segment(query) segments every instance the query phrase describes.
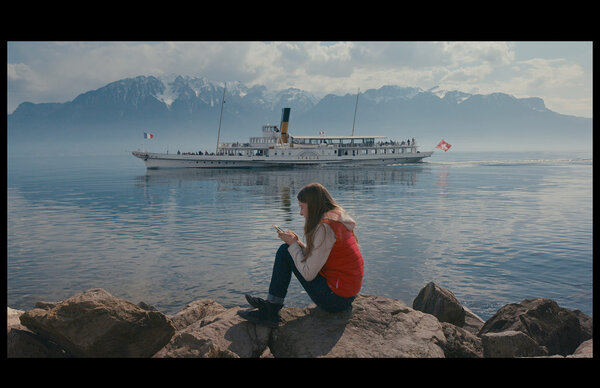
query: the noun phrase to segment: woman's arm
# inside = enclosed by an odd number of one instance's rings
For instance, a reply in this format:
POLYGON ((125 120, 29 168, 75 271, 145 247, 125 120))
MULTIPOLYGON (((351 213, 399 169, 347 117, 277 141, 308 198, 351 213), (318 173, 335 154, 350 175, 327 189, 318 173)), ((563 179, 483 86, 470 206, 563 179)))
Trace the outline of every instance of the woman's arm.
POLYGON ((328 224, 322 223, 317 228, 314 235, 314 247, 312 253, 303 261, 304 257, 303 246, 300 246, 300 240, 297 240, 289 246, 288 250, 294 261, 296 267, 303 276, 305 280, 310 281, 315 278, 326 262, 333 246, 336 240, 335 234, 328 224))

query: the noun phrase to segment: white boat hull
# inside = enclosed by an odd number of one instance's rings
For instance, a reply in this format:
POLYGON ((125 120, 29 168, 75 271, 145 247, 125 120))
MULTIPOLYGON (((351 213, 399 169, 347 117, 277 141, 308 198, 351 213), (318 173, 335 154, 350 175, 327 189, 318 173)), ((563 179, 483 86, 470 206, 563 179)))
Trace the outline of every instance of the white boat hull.
POLYGON ((135 151, 131 153, 144 161, 148 169, 169 168, 239 168, 329 165, 378 165, 421 162, 423 158, 431 156, 434 151, 424 152, 419 151, 414 139, 400 142, 391 140, 385 142, 386 136, 347 136, 327 135, 322 131, 316 136, 292 136, 288 131, 290 108, 282 108, 281 126, 269 125, 262 125, 262 136, 250 137, 248 143, 221 143, 217 139, 217 148, 214 154, 190 153, 165 154, 135 151))
POLYGON ((187 155, 167 154, 133 151, 132 155, 143 160, 149 169, 164 168, 240 168, 273 167, 323 165, 378 165, 422 162, 423 158, 430 157, 434 151, 399 154, 394 154, 345 156, 311 156, 307 157, 281 156, 244 156, 222 155, 187 155))

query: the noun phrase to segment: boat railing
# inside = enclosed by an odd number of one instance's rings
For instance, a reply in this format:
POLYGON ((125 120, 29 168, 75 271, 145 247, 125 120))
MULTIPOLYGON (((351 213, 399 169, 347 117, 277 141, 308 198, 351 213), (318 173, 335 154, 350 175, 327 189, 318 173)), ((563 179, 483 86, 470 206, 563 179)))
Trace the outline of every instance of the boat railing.
POLYGON ((363 148, 366 147, 373 148, 375 147, 380 148, 384 147, 391 148, 408 148, 417 147, 416 143, 406 144, 407 143, 402 144, 397 142, 391 143, 393 142, 379 142, 375 143, 371 142, 369 143, 332 143, 342 148, 349 147, 359 147, 363 148))
POLYGON ((282 147, 289 146, 287 147, 310 148, 315 147, 316 146, 321 147, 354 148, 392 148, 415 149, 418 147, 416 141, 406 142, 392 141, 380 142, 351 142, 347 143, 329 142, 325 140, 317 144, 310 144, 297 142, 293 142, 289 144, 279 144, 267 138, 261 138, 262 142, 254 142, 252 137, 250 143, 242 143, 238 142, 230 143, 220 143, 219 146, 220 153, 235 152, 235 150, 262 149, 271 148, 275 145, 282 147))

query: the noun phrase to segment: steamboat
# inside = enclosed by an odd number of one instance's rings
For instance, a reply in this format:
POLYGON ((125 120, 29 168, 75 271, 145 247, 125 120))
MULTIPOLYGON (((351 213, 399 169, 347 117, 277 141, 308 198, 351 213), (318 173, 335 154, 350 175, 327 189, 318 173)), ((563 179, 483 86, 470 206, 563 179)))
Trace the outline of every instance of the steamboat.
MULTIPOLYGON (((251 137, 247 143, 219 143, 218 136, 216 153, 191 152, 172 154, 141 151, 132 151, 133 156, 142 159, 148 169, 167 168, 240 168, 323 165, 377 165, 421 162, 424 158, 432 156, 433 151, 420 152, 414 139, 401 142, 390 140, 385 136, 329 136, 322 132, 317 136, 293 136, 288 130, 290 108, 283 108, 280 126, 270 125, 262 125, 262 136, 251 137)), ((219 137, 220 132, 221 117, 219 122, 219 137)))

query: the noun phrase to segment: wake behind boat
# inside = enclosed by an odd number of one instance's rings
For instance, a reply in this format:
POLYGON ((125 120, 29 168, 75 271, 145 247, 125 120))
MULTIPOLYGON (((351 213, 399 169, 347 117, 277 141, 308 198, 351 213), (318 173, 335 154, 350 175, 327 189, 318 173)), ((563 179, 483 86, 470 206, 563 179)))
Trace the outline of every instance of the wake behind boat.
MULTIPOLYGON (((141 151, 132 151, 133 156, 143 159, 148 169, 161 168, 236 168, 323 165, 376 165, 419 162, 432 155, 434 151, 420 152, 414 139, 401 142, 390 140, 385 136, 329 136, 322 132, 317 136, 292 136, 288 131, 290 108, 283 108, 280 126, 262 125, 262 136, 250 138, 248 143, 219 143, 218 139, 216 153, 184 153, 170 154, 141 151)), ((219 123, 219 139, 221 117, 219 123)))

